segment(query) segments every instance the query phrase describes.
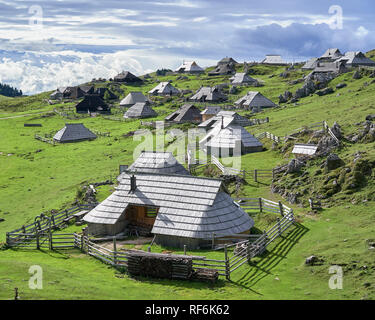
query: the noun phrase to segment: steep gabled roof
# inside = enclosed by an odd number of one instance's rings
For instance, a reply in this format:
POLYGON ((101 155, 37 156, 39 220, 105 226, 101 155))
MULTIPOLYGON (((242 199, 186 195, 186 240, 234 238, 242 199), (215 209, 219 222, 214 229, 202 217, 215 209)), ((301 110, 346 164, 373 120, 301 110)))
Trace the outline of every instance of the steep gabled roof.
POLYGON ((125 118, 141 118, 156 117, 157 113, 152 109, 148 103, 136 103, 125 112, 124 117, 125 118))
POLYGON ((224 148, 231 149, 236 147, 240 143, 242 147, 246 148, 253 147, 263 147, 262 143, 251 134, 245 129, 241 126, 233 125, 231 124, 225 128, 221 129, 212 136, 212 137, 206 144, 207 147, 216 148, 224 148))
POLYGON ((216 126, 220 126, 224 128, 231 124, 236 125, 247 126, 251 125, 251 122, 246 118, 233 111, 220 111, 217 115, 205 121, 198 125, 198 127, 208 129, 212 128, 216 126))
POLYGON ((204 72, 204 69, 199 66, 195 61, 184 61, 181 66, 180 66, 174 71, 179 72, 204 72))
POLYGON ((254 79, 246 74, 247 73, 237 73, 232 77, 230 79, 231 83, 234 84, 245 84, 256 83, 257 81, 258 80, 254 79))
POLYGON ((184 104, 183 106, 176 111, 169 115, 164 119, 167 121, 173 121, 177 122, 186 121, 199 121, 201 120, 201 116, 200 111, 197 107, 192 104, 184 104))
POLYGON ((239 63, 232 58, 230 57, 225 57, 221 59, 217 64, 217 65, 228 64, 237 64, 239 63))
POLYGON ((120 105, 133 105, 139 102, 152 102, 145 96, 144 96, 142 92, 130 92, 120 103, 120 105))
POLYGON ((338 61, 346 60, 346 64, 348 65, 355 66, 361 66, 359 65, 368 66, 375 66, 375 61, 372 60, 366 57, 365 54, 359 51, 349 51, 351 52, 346 52, 344 56, 339 59, 338 61))
POLYGON ((250 107, 258 107, 263 108, 270 107, 274 107, 278 106, 269 99, 263 96, 260 92, 254 91, 249 91, 245 96, 241 98, 236 101, 235 102, 236 105, 250 107))
POLYGON ((227 96, 220 91, 220 90, 215 87, 211 88, 212 87, 202 87, 188 100, 195 101, 200 101, 204 100, 205 101, 218 102, 227 100, 227 96))
POLYGON ((109 106, 101 99, 99 95, 93 94, 91 95, 85 95, 83 100, 76 105, 76 111, 79 112, 89 112, 87 111, 94 112, 106 112, 110 110, 109 106))
POLYGON ((58 131, 55 135, 53 139, 60 142, 72 142, 76 141, 89 140, 97 138, 97 136, 88 129, 81 123, 76 123, 72 124, 66 124, 65 127, 58 131))
POLYGON ((326 58, 337 59, 343 56, 343 55, 338 48, 328 48, 325 53, 320 57, 322 58, 326 58))
POLYGON ((149 91, 150 94, 154 94, 171 95, 180 93, 180 91, 171 85, 170 82, 160 82, 156 87, 149 91))
POLYGON ((122 71, 121 73, 114 77, 114 80, 118 82, 133 83, 139 82, 139 83, 143 82, 143 80, 139 78, 130 72, 128 71, 122 71))
POLYGON ((136 189, 131 192, 131 172, 126 172, 115 192, 85 216, 84 220, 90 223, 115 224, 129 205, 134 205, 158 207, 159 209, 152 231, 155 234, 192 238, 209 238, 214 232, 226 235, 241 233, 249 230, 254 224, 253 220, 231 199, 229 195, 222 191, 222 181, 213 179, 201 178, 184 175, 167 175, 144 173, 135 173, 136 189))

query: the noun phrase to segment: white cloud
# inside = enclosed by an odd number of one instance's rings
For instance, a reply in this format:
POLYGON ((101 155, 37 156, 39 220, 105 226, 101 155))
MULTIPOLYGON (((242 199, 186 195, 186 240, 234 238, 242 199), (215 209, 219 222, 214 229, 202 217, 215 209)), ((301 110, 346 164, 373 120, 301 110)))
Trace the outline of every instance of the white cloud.
POLYGON ((369 33, 369 29, 368 31, 365 27, 362 26, 358 27, 358 28, 355 33, 357 37, 362 38, 368 35, 369 33))

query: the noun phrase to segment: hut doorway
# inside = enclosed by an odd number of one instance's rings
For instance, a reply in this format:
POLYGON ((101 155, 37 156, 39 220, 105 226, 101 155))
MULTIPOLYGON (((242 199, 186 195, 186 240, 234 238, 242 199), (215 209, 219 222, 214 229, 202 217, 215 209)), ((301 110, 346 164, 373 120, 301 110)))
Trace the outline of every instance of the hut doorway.
POLYGON ((139 235, 146 236, 150 235, 157 215, 159 210, 159 207, 147 206, 141 206, 131 205, 126 209, 125 214, 125 219, 127 222, 127 226, 130 232, 135 235, 139 235))

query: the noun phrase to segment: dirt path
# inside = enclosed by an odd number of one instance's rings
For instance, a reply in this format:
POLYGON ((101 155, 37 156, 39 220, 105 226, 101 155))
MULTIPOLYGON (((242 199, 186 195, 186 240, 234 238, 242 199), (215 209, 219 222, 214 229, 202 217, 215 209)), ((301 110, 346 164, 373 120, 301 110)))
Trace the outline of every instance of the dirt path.
POLYGON ((17 118, 30 116, 42 114, 51 112, 49 111, 44 111, 42 112, 34 113, 21 115, 6 117, 0 117, 0 120, 12 119, 17 118))

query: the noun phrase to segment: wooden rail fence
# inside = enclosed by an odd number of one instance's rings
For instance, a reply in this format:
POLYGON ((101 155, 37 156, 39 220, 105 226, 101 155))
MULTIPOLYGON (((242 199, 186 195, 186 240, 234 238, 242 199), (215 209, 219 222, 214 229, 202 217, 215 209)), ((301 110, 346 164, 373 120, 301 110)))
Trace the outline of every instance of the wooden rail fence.
POLYGON ((32 224, 7 233, 7 246, 13 248, 32 248, 50 250, 57 250, 77 248, 83 252, 105 263, 117 268, 125 268, 128 273, 136 274, 139 265, 134 257, 141 255, 148 255, 162 258, 169 257, 176 259, 180 258, 191 261, 191 265, 194 275, 190 274, 186 264, 177 262, 173 264, 172 279, 191 279, 191 277, 198 279, 208 279, 215 275, 222 276, 229 280, 231 274, 253 258, 263 253, 267 247, 295 222, 293 210, 280 203, 261 198, 244 198, 237 199, 240 206, 247 210, 257 210, 264 212, 280 213, 281 217, 277 219, 277 223, 264 233, 259 235, 224 235, 216 234, 208 235, 208 240, 212 239, 212 246, 215 247, 215 241, 220 241, 226 243, 218 249, 224 250, 224 259, 210 259, 204 256, 194 256, 186 255, 186 245, 183 255, 151 253, 151 246, 148 252, 127 249, 117 250, 116 237, 113 237, 113 250, 109 249, 94 242, 85 234, 71 233, 52 233, 52 219, 57 226, 71 218, 72 219, 79 210, 91 207, 87 205, 74 207, 52 216, 49 222, 38 220, 32 224), (233 242, 228 244, 229 240, 233 242))

